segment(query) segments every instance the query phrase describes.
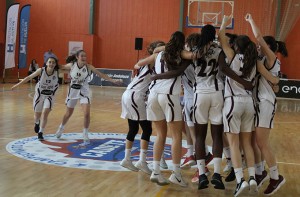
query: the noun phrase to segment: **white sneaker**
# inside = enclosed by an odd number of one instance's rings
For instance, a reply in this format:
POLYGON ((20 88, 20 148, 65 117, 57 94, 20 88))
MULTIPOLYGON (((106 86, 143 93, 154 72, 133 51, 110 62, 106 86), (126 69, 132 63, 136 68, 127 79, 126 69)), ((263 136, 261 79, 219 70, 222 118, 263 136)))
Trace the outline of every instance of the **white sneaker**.
POLYGON ((247 190, 249 190, 249 186, 248 182, 246 182, 243 178, 239 184, 237 184, 234 194, 234 197, 236 197, 243 193, 247 190))
POLYGON ((226 159, 226 165, 223 170, 223 172, 230 172, 232 167, 232 163, 231 160, 226 159))
POLYGON ((169 181, 163 177, 160 173, 155 173, 153 170, 152 173, 150 177, 150 181, 156 183, 161 186, 168 185, 169 183, 169 181))
POLYGON ((168 169, 168 166, 164 158, 162 157, 160 161, 160 167, 163 169, 168 169))
POLYGON ((253 176, 250 176, 250 178, 248 182, 249 184, 249 190, 250 194, 255 194, 259 191, 258 190, 257 182, 253 176))
POLYGON ((56 133, 57 134, 55 134, 58 139, 60 138, 64 130, 63 128, 59 127, 56 133))
POLYGON ((90 144, 90 140, 88 136, 88 132, 84 132, 83 135, 83 144, 87 145, 90 144))
POLYGON ((128 169, 132 171, 138 172, 139 170, 139 169, 135 167, 132 163, 132 161, 130 160, 123 159, 120 164, 121 166, 128 169))
POLYGON ((182 175, 180 174, 176 176, 175 173, 176 172, 172 172, 171 176, 169 177, 169 181, 175 184, 177 184, 183 187, 187 187, 188 185, 184 180, 182 177, 182 175))
POLYGON ((140 170, 146 173, 147 174, 151 175, 152 172, 149 168, 147 164, 147 162, 143 162, 139 160, 134 166, 140 170))

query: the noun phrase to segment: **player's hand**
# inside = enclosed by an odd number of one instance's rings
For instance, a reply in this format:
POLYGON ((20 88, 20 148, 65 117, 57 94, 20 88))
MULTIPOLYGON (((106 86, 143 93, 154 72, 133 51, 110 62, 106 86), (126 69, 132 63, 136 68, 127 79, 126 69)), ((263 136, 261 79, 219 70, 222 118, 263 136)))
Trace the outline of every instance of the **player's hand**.
POLYGON ((252 20, 253 20, 252 15, 248 13, 247 13, 245 17, 245 20, 248 22, 252 20))
POLYGON ((228 22, 231 20, 232 16, 233 15, 228 16, 224 15, 223 17, 222 24, 224 24, 228 25, 228 22))

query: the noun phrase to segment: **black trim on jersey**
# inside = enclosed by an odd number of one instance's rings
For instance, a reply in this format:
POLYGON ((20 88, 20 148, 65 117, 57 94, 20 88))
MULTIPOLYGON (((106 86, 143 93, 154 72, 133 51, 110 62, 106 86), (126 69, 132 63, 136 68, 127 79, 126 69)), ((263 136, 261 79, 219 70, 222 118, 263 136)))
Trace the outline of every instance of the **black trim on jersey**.
POLYGON ((272 118, 271 118, 269 127, 271 130, 272 123, 274 119, 276 109, 276 105, 277 101, 275 98, 275 101, 273 105, 274 108, 272 114, 272 118))
POLYGON ((55 90, 54 88, 53 95, 54 96, 58 88, 58 85, 55 90))
POLYGON ((136 86, 144 81, 144 78, 140 80, 131 87, 130 89, 132 89, 136 86))
POLYGON ((216 79, 216 75, 214 75, 215 79, 214 81, 215 85, 216 92, 217 91, 219 91, 218 82, 217 77, 216 79))
POLYGON ((194 117, 194 121, 197 125, 198 123, 196 119, 196 115, 197 103, 197 99, 198 95, 196 92, 195 96, 196 94, 194 101, 194 107, 193 108, 194 112, 193 110, 194 117))
POLYGON ((187 83, 192 89, 193 87, 193 83, 192 82, 188 77, 185 72, 182 74, 182 78, 185 77, 188 83, 187 83))
POLYGON ((235 53, 232 59, 228 65, 230 67, 236 55, 236 53, 235 53))
POLYGON ((138 122, 140 120, 140 116, 138 111, 134 105, 131 105, 135 111, 138 117, 138 122))
POLYGON ((259 116, 260 110, 259 109, 259 105, 255 105, 257 106, 254 108, 256 113, 255 114, 255 127, 258 127, 259 123, 259 116))
POLYGON ((257 87, 256 90, 256 98, 258 102, 260 102, 259 95, 258 97, 259 93, 259 89, 260 83, 259 83, 261 76, 260 74, 257 78, 256 84, 257 82, 256 87, 257 87))
POLYGON ((35 104, 34 108, 34 112, 37 105, 40 101, 39 99, 35 104))
POLYGON ((161 73, 162 73, 166 72, 164 70, 165 63, 164 60, 160 59, 161 67, 161 73))
POLYGON ((149 70, 147 71, 145 71, 147 72, 137 78, 141 79, 139 78, 144 78, 146 75, 151 74, 151 71, 149 70))
POLYGON ((230 126, 230 122, 232 118, 233 117, 232 112, 234 108, 234 101, 233 97, 230 97, 231 101, 231 107, 229 112, 226 116, 226 117, 228 124, 229 132, 231 132, 230 126))
POLYGON ((169 94, 167 94, 167 97, 170 104, 174 107, 174 103, 173 103, 172 99, 171 99, 169 94))
POLYGON ((156 80, 154 80, 152 85, 153 86, 149 87, 149 91, 150 90, 155 86, 156 82, 156 80))
POLYGON ((170 93, 172 95, 174 87, 178 77, 176 77, 173 82, 171 86, 170 87, 169 95, 170 93))
POLYGON ((50 98, 48 96, 47 100, 48 98, 50 106, 49 109, 52 109, 52 102, 50 98))
POLYGON ((48 75, 47 71, 47 67, 48 66, 44 67, 45 68, 45 72, 48 77, 52 76, 54 74, 55 70, 54 68, 52 74, 48 75))
POLYGON ((172 116, 171 120, 173 123, 174 119, 174 110, 173 106, 169 103, 168 104, 171 109, 172 116))
POLYGON ((230 89, 232 96, 235 96, 231 86, 229 82, 228 77, 226 81, 228 84, 228 86, 230 89))
POLYGON ((269 71, 272 70, 275 66, 277 61, 277 57, 276 57, 274 62, 271 68, 267 68, 267 67, 265 68, 269 71))
POLYGON ((37 92, 38 90, 38 96, 36 100, 34 101, 36 102, 40 99, 41 93, 40 94, 40 89, 38 87, 37 92))
POLYGON ((134 99, 134 95, 135 93, 134 90, 131 96, 131 100, 134 106, 137 107, 139 106, 135 103, 134 99))

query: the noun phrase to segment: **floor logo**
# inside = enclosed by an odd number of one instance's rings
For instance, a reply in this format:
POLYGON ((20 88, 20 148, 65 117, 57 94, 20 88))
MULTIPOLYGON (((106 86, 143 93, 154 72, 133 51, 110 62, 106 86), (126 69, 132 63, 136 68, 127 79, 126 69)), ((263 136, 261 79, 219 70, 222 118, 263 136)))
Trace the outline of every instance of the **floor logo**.
MULTIPOLYGON (((126 134, 108 133, 89 133, 91 144, 82 147, 82 133, 64 133, 61 139, 56 139, 54 134, 45 135, 45 141, 39 142, 36 137, 30 137, 17 140, 10 142, 6 147, 8 152, 18 157, 28 160, 41 163, 60 166, 75 168, 99 170, 126 171, 128 170, 119 165, 120 162, 124 157, 125 144, 126 134)), ((165 158, 168 164, 171 164, 171 139, 167 138, 164 152, 165 158)), ((135 140, 132 151, 132 160, 136 162, 139 158, 140 148, 140 140, 135 140)), ((149 144, 149 148, 147 156, 148 161, 152 161, 153 157, 153 143, 155 140, 155 136, 151 136, 151 141, 149 144)), ((183 148, 182 153, 186 153, 186 148, 183 148)), ((136 139, 140 139, 140 135, 137 135, 136 139)), ((183 147, 186 147, 184 142, 183 147)))

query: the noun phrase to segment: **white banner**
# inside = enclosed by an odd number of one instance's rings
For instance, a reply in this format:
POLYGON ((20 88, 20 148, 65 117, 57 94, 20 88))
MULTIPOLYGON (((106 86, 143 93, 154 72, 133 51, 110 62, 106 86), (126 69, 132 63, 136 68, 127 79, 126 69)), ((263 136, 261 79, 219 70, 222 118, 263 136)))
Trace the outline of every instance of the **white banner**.
POLYGON ((16 42, 17 28, 18 18, 19 8, 19 4, 13 4, 8 10, 7 16, 6 31, 6 36, 5 55, 5 69, 15 67, 15 60, 16 42))
POLYGON ((69 55, 73 55, 74 54, 78 51, 83 49, 83 42, 77 41, 69 41, 69 55))

